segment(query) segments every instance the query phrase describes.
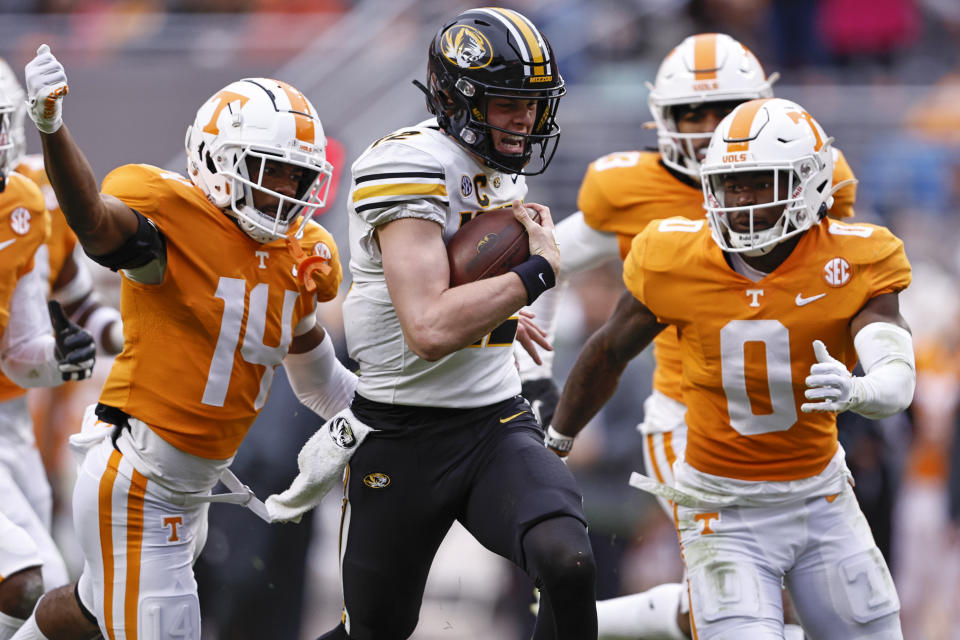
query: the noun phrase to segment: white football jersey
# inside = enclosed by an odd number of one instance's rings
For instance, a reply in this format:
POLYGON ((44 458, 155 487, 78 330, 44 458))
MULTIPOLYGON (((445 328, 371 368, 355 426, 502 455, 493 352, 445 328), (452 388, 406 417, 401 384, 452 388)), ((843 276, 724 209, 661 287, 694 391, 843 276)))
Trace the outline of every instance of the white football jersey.
POLYGON ((345 333, 350 356, 360 364, 359 394, 374 401, 404 405, 467 408, 488 405, 520 394, 520 382, 512 350, 517 324, 516 315, 472 345, 431 363, 420 358, 407 345, 386 285, 380 252, 375 237, 375 227, 400 218, 415 217, 438 222, 443 228, 443 239, 446 243, 463 223, 486 211, 509 206, 514 199, 523 200, 527 190, 524 178, 505 174, 484 165, 438 128, 435 120, 398 130, 374 143, 353 163, 349 213, 350 268, 354 282, 344 304, 345 333))

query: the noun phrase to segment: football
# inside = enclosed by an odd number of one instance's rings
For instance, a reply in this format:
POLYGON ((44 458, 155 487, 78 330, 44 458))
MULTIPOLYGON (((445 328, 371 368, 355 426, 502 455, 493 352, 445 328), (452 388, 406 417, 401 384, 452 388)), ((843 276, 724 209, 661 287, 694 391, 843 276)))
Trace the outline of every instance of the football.
MULTIPOLYGON (((479 215, 463 225, 451 238, 447 246, 451 282, 451 286, 456 286, 481 279, 501 275, 529 258, 529 245, 527 233, 523 227, 514 217, 512 208, 506 208, 489 211, 479 215)), ((531 209, 527 209, 535 221, 539 222, 539 214, 531 209)))

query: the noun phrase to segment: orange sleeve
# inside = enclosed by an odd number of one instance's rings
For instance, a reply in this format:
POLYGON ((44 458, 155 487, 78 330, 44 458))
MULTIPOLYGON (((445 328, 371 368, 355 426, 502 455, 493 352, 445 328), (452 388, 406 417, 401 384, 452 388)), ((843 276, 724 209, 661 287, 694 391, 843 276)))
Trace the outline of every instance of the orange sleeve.
POLYGON ((897 293, 908 287, 912 279, 912 274, 910 265, 904 250, 903 242, 886 229, 881 227, 878 231, 885 236, 884 241, 878 249, 879 258, 869 266, 874 296, 890 293, 897 293))

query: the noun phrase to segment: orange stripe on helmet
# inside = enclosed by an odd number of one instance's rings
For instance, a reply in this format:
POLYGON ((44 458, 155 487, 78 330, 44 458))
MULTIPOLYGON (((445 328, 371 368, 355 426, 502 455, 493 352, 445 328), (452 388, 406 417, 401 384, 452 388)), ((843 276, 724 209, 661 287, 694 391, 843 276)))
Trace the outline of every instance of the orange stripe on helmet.
POLYGON ((752 126, 755 118, 760 109, 770 98, 753 100, 743 104, 737 108, 736 113, 726 136, 728 152, 746 151, 749 146, 752 126))
POLYGON ((693 63, 695 80, 699 81, 703 80, 716 79, 717 75, 717 34, 701 34, 694 37, 694 59, 693 63))
POLYGON ((280 81, 276 81, 278 85, 283 89, 289 99, 296 123, 296 138, 301 141, 311 144, 316 144, 314 120, 315 114, 313 114, 307 101, 301 92, 285 82, 280 81))

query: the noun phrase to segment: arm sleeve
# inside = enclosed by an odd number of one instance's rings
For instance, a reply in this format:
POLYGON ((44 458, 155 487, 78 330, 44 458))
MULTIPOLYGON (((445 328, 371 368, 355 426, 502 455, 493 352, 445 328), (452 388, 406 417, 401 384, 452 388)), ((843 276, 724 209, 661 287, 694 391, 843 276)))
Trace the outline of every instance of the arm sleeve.
POLYGON ((11 311, 10 320, 0 343, 0 368, 17 385, 25 388, 57 386, 63 382, 55 356, 55 341, 43 293, 43 284, 34 270, 20 278, 12 295, 10 307, 11 311))
POLYGON ((327 332, 320 344, 305 353, 287 355, 283 361, 291 387, 300 402, 325 419, 328 419, 351 404, 358 379, 356 375, 345 368, 336 357, 330 336, 327 332))

